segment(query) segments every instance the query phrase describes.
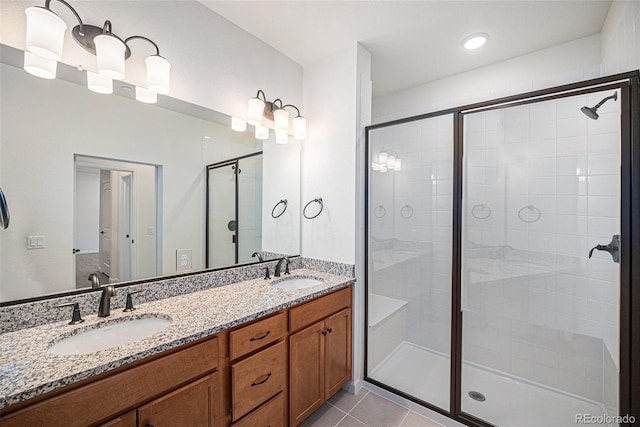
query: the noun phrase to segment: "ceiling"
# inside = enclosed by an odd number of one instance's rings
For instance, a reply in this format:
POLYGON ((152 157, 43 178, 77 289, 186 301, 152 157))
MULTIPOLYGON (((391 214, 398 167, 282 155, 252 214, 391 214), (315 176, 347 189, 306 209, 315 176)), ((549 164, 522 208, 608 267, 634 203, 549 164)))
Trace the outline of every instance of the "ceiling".
POLYGON ((206 6, 273 47, 304 67, 358 41, 371 52, 373 89, 375 97, 522 55, 600 32, 612 0, 528 1, 407 1, 397 0, 375 1, 319 1, 309 0, 287 1, 223 1, 199 0, 206 6), (484 32, 490 35, 489 43, 475 51, 466 51, 460 43, 465 36, 476 32, 484 32))

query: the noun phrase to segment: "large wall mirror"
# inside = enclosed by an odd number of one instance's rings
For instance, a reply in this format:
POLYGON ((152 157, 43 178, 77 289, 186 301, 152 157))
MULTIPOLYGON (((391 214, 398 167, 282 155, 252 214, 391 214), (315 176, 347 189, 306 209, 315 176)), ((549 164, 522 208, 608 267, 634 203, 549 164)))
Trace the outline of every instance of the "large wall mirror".
POLYGON ((161 95, 155 106, 136 102, 131 85, 114 81, 114 95, 100 95, 87 90, 84 73, 59 63, 57 80, 38 79, 22 70, 22 52, 0 44, 0 184, 10 209, 10 227, 0 231, 0 303, 94 287, 111 282, 119 283, 259 261, 278 255, 298 255, 300 251, 300 147, 298 142, 277 146, 272 139, 257 141, 250 131, 242 133, 231 131, 229 116, 161 95), (287 210, 275 219, 271 213, 280 200, 287 200, 287 210))

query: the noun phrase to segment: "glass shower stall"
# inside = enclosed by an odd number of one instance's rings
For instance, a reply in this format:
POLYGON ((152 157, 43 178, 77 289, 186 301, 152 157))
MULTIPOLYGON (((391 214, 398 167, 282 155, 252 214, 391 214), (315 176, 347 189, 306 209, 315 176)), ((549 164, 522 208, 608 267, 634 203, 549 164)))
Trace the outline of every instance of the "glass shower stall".
POLYGON ((638 351, 637 310, 638 296, 631 293, 632 283, 638 284, 640 227, 631 218, 640 218, 640 154, 640 117, 637 72, 548 89, 367 127, 366 304, 366 380, 468 425, 531 426, 574 426, 584 416, 602 417, 605 426, 623 424, 623 416, 638 410, 638 351))

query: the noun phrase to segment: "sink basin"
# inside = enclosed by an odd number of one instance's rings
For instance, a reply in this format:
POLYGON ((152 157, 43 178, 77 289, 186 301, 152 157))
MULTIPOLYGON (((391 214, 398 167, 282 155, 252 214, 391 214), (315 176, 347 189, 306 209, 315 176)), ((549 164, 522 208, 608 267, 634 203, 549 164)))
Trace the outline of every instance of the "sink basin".
POLYGON ((80 333, 65 338, 53 344, 49 349, 50 354, 63 355, 80 355, 93 353, 102 350, 113 348, 137 341, 150 336, 159 332, 167 327, 171 324, 171 320, 167 318, 157 317, 148 317, 144 318, 129 319, 114 323, 106 323, 80 333))
POLYGON ((273 281, 271 285, 277 288, 286 290, 290 290, 303 289, 319 285, 324 281, 311 277, 292 276, 273 281))

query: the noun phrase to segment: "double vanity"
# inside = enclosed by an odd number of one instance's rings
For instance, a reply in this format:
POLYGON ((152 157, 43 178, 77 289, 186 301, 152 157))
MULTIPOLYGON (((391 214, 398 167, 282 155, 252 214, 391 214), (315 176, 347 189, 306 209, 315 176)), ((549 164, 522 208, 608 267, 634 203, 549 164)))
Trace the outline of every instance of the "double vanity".
MULTIPOLYGON (((112 426, 272 426, 298 425, 351 379, 351 278, 305 268, 271 279, 257 278, 136 305, 135 311, 123 312, 122 308, 112 309, 110 316, 103 318, 85 312, 83 323, 68 325, 69 321, 47 324, 0 335, 3 359, 0 363, 0 423, 3 427, 32 425, 65 426, 107 425, 112 426)), ((116 291, 126 293, 127 287, 116 291)))

